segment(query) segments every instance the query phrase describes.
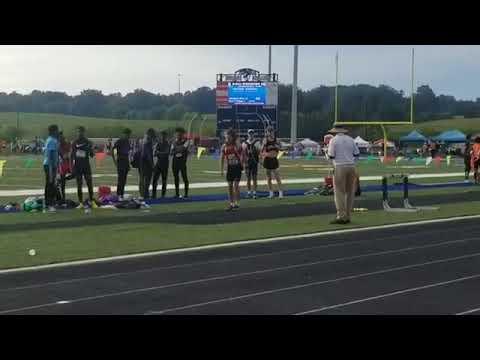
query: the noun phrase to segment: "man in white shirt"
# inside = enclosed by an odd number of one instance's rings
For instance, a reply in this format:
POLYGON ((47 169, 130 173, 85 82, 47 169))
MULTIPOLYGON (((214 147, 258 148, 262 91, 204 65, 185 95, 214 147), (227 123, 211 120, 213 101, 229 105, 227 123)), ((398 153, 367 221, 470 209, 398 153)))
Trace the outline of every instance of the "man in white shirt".
POLYGON ((334 194, 337 213, 336 219, 331 222, 333 224, 346 224, 350 223, 350 219, 353 208, 353 203, 357 185, 356 164, 359 154, 359 150, 353 139, 345 133, 349 131, 340 126, 336 126, 328 132, 336 136, 329 142, 327 154, 329 159, 333 162, 334 168, 334 194))

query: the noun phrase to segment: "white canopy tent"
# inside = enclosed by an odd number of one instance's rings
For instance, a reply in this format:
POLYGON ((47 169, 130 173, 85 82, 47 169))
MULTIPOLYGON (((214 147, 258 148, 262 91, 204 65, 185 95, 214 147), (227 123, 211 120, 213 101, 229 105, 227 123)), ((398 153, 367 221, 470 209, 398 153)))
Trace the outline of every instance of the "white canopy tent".
POLYGON ((370 143, 367 141, 363 139, 359 136, 357 136, 354 140, 355 144, 360 148, 366 148, 370 147, 370 143))

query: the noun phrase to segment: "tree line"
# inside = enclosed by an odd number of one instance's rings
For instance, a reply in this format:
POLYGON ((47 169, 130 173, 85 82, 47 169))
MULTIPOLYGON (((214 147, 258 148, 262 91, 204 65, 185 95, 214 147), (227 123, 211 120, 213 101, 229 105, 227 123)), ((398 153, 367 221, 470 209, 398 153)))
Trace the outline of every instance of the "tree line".
MULTIPOLYGON (((201 87, 193 91, 168 95, 152 93, 142 89, 138 89, 124 95, 120 93, 104 94, 100 90, 90 89, 82 91, 79 95, 71 96, 64 92, 35 90, 28 94, 23 95, 15 92, 10 93, 0 92, 0 112, 56 113, 70 115, 124 119, 167 120, 181 120, 188 111, 212 115, 216 111, 215 98, 215 88, 201 87)), ((339 120, 357 121, 366 120, 387 121, 408 120, 410 116, 410 95, 386 85, 373 86, 364 84, 338 87, 339 100, 338 106, 339 120)), ((335 88, 331 86, 320 86, 309 90, 298 89, 298 136, 303 137, 324 133, 332 124, 334 118, 335 88)), ((480 117, 480 97, 475 101, 459 100, 449 95, 436 95, 428 85, 422 85, 415 91, 415 121, 419 122, 455 116, 480 117)), ((290 133, 290 118, 292 85, 279 84, 279 95, 280 136, 288 137, 290 133)))

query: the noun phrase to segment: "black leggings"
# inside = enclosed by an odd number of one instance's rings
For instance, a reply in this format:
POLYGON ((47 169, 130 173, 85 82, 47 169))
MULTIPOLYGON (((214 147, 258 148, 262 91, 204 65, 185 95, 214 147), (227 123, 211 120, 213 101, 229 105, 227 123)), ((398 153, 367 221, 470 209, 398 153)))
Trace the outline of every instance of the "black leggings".
POLYGON ((150 166, 146 166, 141 169, 141 179, 144 193, 143 194, 144 199, 148 199, 149 197, 149 190, 153 174, 153 168, 150 166))
POLYGON ((94 196, 93 191, 93 182, 91 172, 85 171, 87 172, 81 171, 75 171, 77 184, 77 193, 78 199, 80 203, 83 203, 83 179, 84 177, 87 185, 89 197, 90 201, 93 201, 94 196))
POLYGON ((175 186, 176 196, 179 197, 179 173, 181 173, 182 179, 184 183, 185 193, 185 197, 188 197, 189 183, 188 179, 186 163, 183 163, 179 164, 173 163, 172 166, 173 173, 175 186))
POLYGON ((165 197, 167 188, 168 167, 168 163, 164 164, 161 164, 156 166, 154 170, 153 177, 153 182, 152 186, 153 188, 152 193, 152 197, 155 198, 157 197, 157 191, 158 181, 161 175, 162 185, 162 197, 165 197))
POLYGON ((124 168, 120 167, 118 168, 117 169, 117 196, 124 196, 125 188, 127 180, 129 170, 128 166, 124 168))
POLYGON ((53 174, 52 179, 50 179, 49 172, 49 166, 45 164, 44 168, 45 174, 45 187, 44 191, 45 205, 48 206, 54 206, 55 204, 57 190, 56 187, 56 179, 57 169, 55 168, 52 169, 53 174))

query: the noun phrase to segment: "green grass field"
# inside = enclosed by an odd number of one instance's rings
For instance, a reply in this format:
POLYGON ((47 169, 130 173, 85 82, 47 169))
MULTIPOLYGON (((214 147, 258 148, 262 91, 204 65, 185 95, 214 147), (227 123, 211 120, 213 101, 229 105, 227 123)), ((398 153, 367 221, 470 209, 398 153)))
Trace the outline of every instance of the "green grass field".
MULTIPOLYGON (((211 202, 153 206, 149 213, 145 213, 140 210, 97 210, 88 216, 77 210, 59 212, 55 214, 28 213, 0 215, 0 269, 62 262, 76 260, 196 246, 295 234, 338 229, 339 225, 329 225, 333 215, 321 215, 311 214, 307 216, 239 222, 235 223, 195 225, 161 221, 163 214, 180 213, 187 215, 200 212, 209 213, 216 210, 223 210, 224 202, 211 202), (29 249, 36 249, 37 256, 28 256, 29 249)), ((480 212, 480 204, 475 202, 442 205, 438 211, 415 213, 388 213, 380 210, 355 213, 352 222, 348 227, 361 227, 436 218, 477 214, 480 212)), ((331 197, 312 196, 269 200, 265 199, 243 201, 241 211, 261 207, 267 212, 276 207, 278 203, 297 207, 314 202, 332 201, 331 197)), ((366 196, 378 197, 380 194, 370 194, 366 196)), ((422 196, 416 192, 415 197, 422 196)))
MULTIPOLYGON (((89 216, 78 210, 60 211, 55 214, 28 213, 0 214, 0 269, 62 262, 66 261, 187 247, 336 229, 340 226, 328 224, 334 214, 326 215, 309 214, 305 216, 290 217, 278 219, 260 219, 235 223, 194 225, 160 220, 167 214, 176 213, 195 216, 200 212, 207 214, 224 209, 225 204, 220 202, 154 205, 148 213, 141 210, 96 210, 89 216), (36 249, 37 256, 28 256, 28 249, 36 249)), ((147 127, 159 129, 177 125, 187 126, 186 122, 97 119, 45 114, 21 114, 20 125, 26 132, 25 139, 42 133, 49 124, 56 123, 69 134, 78 125, 86 126, 91 137, 101 137, 119 127, 127 126, 133 129, 135 135, 141 135, 147 127)), ((28 196, 13 196, 8 193, 15 190, 42 189, 43 185, 42 157, 29 155, 8 155, 0 153, 0 160, 7 160, 3 175, 0 179, 0 204, 15 201, 21 203, 28 196), (30 167, 26 167, 27 159, 35 159, 30 167)), ((473 202, 459 202, 450 204, 442 204, 439 211, 408 214, 388 213, 378 210, 356 213, 350 227, 360 227, 418 220, 477 214, 480 210, 480 204, 473 202)), ((362 160, 359 164, 360 176, 399 174, 438 174, 463 172, 463 159, 454 159, 448 167, 445 161, 438 166, 405 160, 397 164, 382 164, 377 160, 370 161, 362 160)), ((284 179, 322 178, 329 173, 330 166, 323 158, 311 160, 301 159, 292 160, 284 158, 281 162, 281 174, 284 179)), ((220 176, 218 160, 206 155, 198 160, 194 155, 189 161, 189 175, 191 183, 223 182, 224 178, 220 176)), ((275 210, 279 203, 294 207, 304 207, 316 202, 333 202, 332 197, 312 196, 269 200, 265 199, 242 201, 242 213, 254 208, 265 209, 265 213, 275 210)), ((480 119, 455 119, 421 124, 417 127, 429 136, 428 126, 435 126, 433 134, 453 127, 466 132, 474 132, 480 128, 480 119)), ((112 160, 108 158, 97 167, 93 160, 94 185, 116 185, 116 173, 112 160)), ((465 189, 442 189, 412 192, 412 198, 434 194, 451 194, 465 192, 465 189)), ((16 126, 16 114, 0 113, 0 133, 9 126, 16 126)), ((462 180, 462 176, 452 177, 441 177, 411 180, 416 183, 426 183, 462 180)), ((225 193, 225 187, 215 188, 191 189, 191 195, 202 194, 225 193)), ((298 183, 286 185, 286 189, 310 189, 317 184, 298 183)), ((389 133, 404 135, 410 131, 409 126, 391 127, 389 133)), ((127 185, 138 185, 138 179, 136 170, 132 168, 127 185)), ((364 197, 381 201, 381 193, 364 193, 364 197)), ((205 126, 214 131, 214 119, 210 117, 205 126)), ((259 179, 265 179, 264 171, 260 168, 259 179)), ((75 181, 67 183, 68 188, 75 188, 75 181)), ((200 123, 194 122, 192 127, 195 132, 200 123)), ((479 192, 478 188, 471 188, 466 191, 479 192)), ((363 184, 380 183, 366 180, 363 184)), ((75 194, 68 196, 76 201, 75 194)), ((266 186, 260 186, 260 190, 266 190, 266 186)), ((137 191, 128 191, 135 195, 137 191)), ((169 183, 173 182, 170 174, 169 183)), ((174 195, 169 191, 168 196, 174 195)))
MULTIPOLYGON (((278 219, 262 219, 237 223, 195 225, 161 221, 162 215, 174 212, 186 214, 222 210, 225 205, 223 201, 203 203, 190 203, 153 206, 148 213, 138 210, 96 210, 91 216, 77 210, 60 211, 56 214, 26 213, 0 214, 0 269, 5 268, 53 263, 65 261, 195 246, 327 230, 339 228, 328 223, 334 215, 311 215, 278 219), (28 249, 36 249, 37 255, 32 257, 28 255, 28 249)), ((473 202, 442 205, 439 211, 414 214, 393 214, 382 211, 357 212, 350 227, 358 227, 433 218, 439 218, 461 215, 478 214, 480 205, 473 202)), ((43 185, 41 157, 35 157, 36 161, 32 168, 26 169, 24 165, 28 155, 0 157, 7 160, 4 176, 0 178, 0 192, 23 189, 41 189, 43 185)), ((362 176, 399 173, 434 174, 464 171, 460 161, 458 167, 453 160, 450 168, 444 163, 439 167, 405 163, 384 165, 377 161, 361 161, 359 167, 362 176)), ((294 160, 282 159, 281 172, 284 179, 301 179, 326 176, 329 167, 324 160, 294 160)), ((191 183, 199 183, 224 181, 218 172, 218 161, 205 156, 198 160, 194 157, 189 160, 191 183)), ((252 208, 264 208, 266 212, 273 211, 279 203, 299 207, 315 202, 333 202, 332 197, 312 196, 269 200, 265 199, 242 201, 242 212, 252 208)), ((95 185, 114 185, 115 173, 112 162, 108 159, 100 167, 94 168, 94 174, 100 176, 94 178, 95 185)), ((440 189, 442 190, 414 191, 414 197, 436 193, 446 193, 465 192, 465 189, 440 189)), ((210 193, 225 193, 225 188, 191 189, 192 195, 210 193)), ((415 183, 450 181, 462 178, 417 179, 415 183)), ((26 196, 1 196, 0 203, 13 200, 21 202, 26 196)), ((287 189, 311 189, 315 184, 290 184, 287 189)), ((129 179, 129 185, 138 184, 135 169, 129 179)), ((364 193, 366 198, 371 197, 380 200, 380 193, 364 193)), ((260 180, 265 177, 260 170, 260 180)), ((74 182, 70 182, 68 187, 74 187, 74 182)), ((259 190, 266 190, 265 185, 259 190)), ((76 195, 70 195, 74 200, 76 195)))
MULTIPOLYGON (((83 117, 57 114, 27 113, 20 113, 19 119, 19 123, 23 138, 29 140, 34 139, 35 135, 45 137, 47 131, 47 127, 51 124, 56 124, 63 130, 67 137, 72 137, 75 132, 75 127, 81 125, 86 127, 88 132, 88 136, 93 138, 98 137, 117 137, 121 132, 122 128, 127 127, 131 128, 133 132, 133 136, 142 136, 146 130, 151 127, 157 130, 165 129, 177 126, 182 126, 187 127, 193 115, 187 115, 184 121, 162 120, 126 120, 102 118, 83 117)), ((17 113, 0 112, 0 135, 5 132, 8 127, 17 127, 17 113)), ((207 119, 202 128, 202 135, 206 136, 210 136, 214 135, 216 126, 215 117, 211 115, 207 115, 207 119)), ((192 132, 198 133, 202 121, 200 117, 192 122, 192 132)))

